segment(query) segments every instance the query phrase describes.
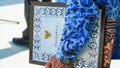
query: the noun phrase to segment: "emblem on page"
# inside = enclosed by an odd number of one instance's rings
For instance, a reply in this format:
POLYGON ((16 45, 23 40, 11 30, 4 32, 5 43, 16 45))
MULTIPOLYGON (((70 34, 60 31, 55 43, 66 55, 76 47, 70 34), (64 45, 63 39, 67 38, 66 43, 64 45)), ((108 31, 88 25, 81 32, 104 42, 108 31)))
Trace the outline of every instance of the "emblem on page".
POLYGON ((45 31, 44 30, 45 34, 44 38, 47 39, 52 35, 46 30, 45 31))

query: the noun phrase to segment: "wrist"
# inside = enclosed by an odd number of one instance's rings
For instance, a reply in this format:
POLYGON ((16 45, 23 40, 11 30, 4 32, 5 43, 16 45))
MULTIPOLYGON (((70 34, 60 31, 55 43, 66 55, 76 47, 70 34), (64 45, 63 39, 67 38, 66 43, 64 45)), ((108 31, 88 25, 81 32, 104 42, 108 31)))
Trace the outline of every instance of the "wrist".
POLYGON ((71 61, 69 58, 60 58, 60 62, 63 64, 68 65, 72 62, 71 61))
POLYGON ((65 58, 63 57, 59 59, 61 63, 67 65, 71 64, 76 61, 74 58, 74 60, 70 58, 65 58))

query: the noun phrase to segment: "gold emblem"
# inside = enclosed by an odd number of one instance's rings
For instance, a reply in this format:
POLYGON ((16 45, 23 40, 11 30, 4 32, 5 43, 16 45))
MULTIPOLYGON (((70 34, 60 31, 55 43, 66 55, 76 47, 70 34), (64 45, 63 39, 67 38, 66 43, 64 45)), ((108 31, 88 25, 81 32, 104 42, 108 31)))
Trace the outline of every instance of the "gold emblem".
POLYGON ((43 38, 47 39, 52 35, 46 30, 44 31, 45 33, 45 37, 43 38))

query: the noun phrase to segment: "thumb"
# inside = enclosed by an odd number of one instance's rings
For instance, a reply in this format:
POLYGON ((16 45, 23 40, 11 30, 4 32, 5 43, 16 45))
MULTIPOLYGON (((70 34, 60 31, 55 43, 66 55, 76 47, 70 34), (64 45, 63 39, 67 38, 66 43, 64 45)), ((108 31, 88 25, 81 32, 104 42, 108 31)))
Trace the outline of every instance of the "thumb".
POLYGON ((50 59, 45 66, 45 68, 51 68, 52 65, 51 60, 52 59, 50 59))
POLYGON ((51 63, 48 62, 45 66, 45 68, 51 68, 51 63))
POLYGON ((45 68, 51 68, 52 65, 51 60, 52 62, 52 57, 51 57, 45 66, 45 68))

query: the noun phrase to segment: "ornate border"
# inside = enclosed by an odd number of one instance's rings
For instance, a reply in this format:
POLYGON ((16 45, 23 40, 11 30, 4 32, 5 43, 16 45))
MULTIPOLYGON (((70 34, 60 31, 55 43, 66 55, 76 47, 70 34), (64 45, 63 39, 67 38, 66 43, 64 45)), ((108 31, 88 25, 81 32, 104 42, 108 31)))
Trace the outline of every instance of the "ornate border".
POLYGON ((88 51, 90 52, 86 53, 86 55, 85 56, 81 55, 83 56, 78 59, 77 60, 74 64, 74 67, 77 68, 102 68, 103 64, 102 66, 103 62, 103 57, 104 59, 103 55, 103 51, 104 41, 104 37, 105 23, 105 16, 106 18, 105 13, 105 6, 101 5, 98 5, 100 10, 102 10, 101 17, 101 22, 97 23, 99 22, 96 23, 94 30, 93 28, 93 32, 91 36, 90 40, 87 45, 89 47, 86 49, 90 49, 88 51), (98 35, 100 37, 99 41, 95 41, 98 39, 98 35), (90 44, 91 43, 93 44, 90 44), (96 51, 97 50, 99 51, 96 51))
MULTIPOLYGON (((99 45, 100 41, 99 43, 100 37, 100 33, 101 25, 100 21, 98 24, 98 21, 95 25, 94 30, 93 28, 92 34, 90 38, 90 40, 86 46, 87 46, 87 50, 89 50, 86 52, 88 53, 83 56, 77 59, 78 60, 74 63, 74 67, 77 68, 89 68, 87 67, 92 68, 97 68, 98 67, 98 63, 99 49, 99 45)), ((83 49, 84 49, 84 48, 83 47, 83 49)), ((79 56, 78 55, 78 57, 79 57, 79 56)))
MULTIPOLYGON (((65 4, 63 3, 59 4, 61 3, 54 3, 42 2, 38 2, 32 1, 31 4, 32 2, 31 11, 31 17, 30 21, 31 19, 30 30, 30 63, 38 64, 43 65, 47 62, 52 55, 54 55, 54 53, 43 51, 41 51, 41 46, 39 45, 43 44, 41 42, 41 33, 42 23, 43 23, 41 19, 43 17, 47 17, 60 18, 64 18, 65 8, 65 4)), ((57 36, 57 32, 55 32, 55 37, 56 43, 55 41, 55 46, 57 46, 58 41, 56 37, 57 36)), ((57 28, 54 30, 59 31, 59 26, 54 26, 57 28)))

